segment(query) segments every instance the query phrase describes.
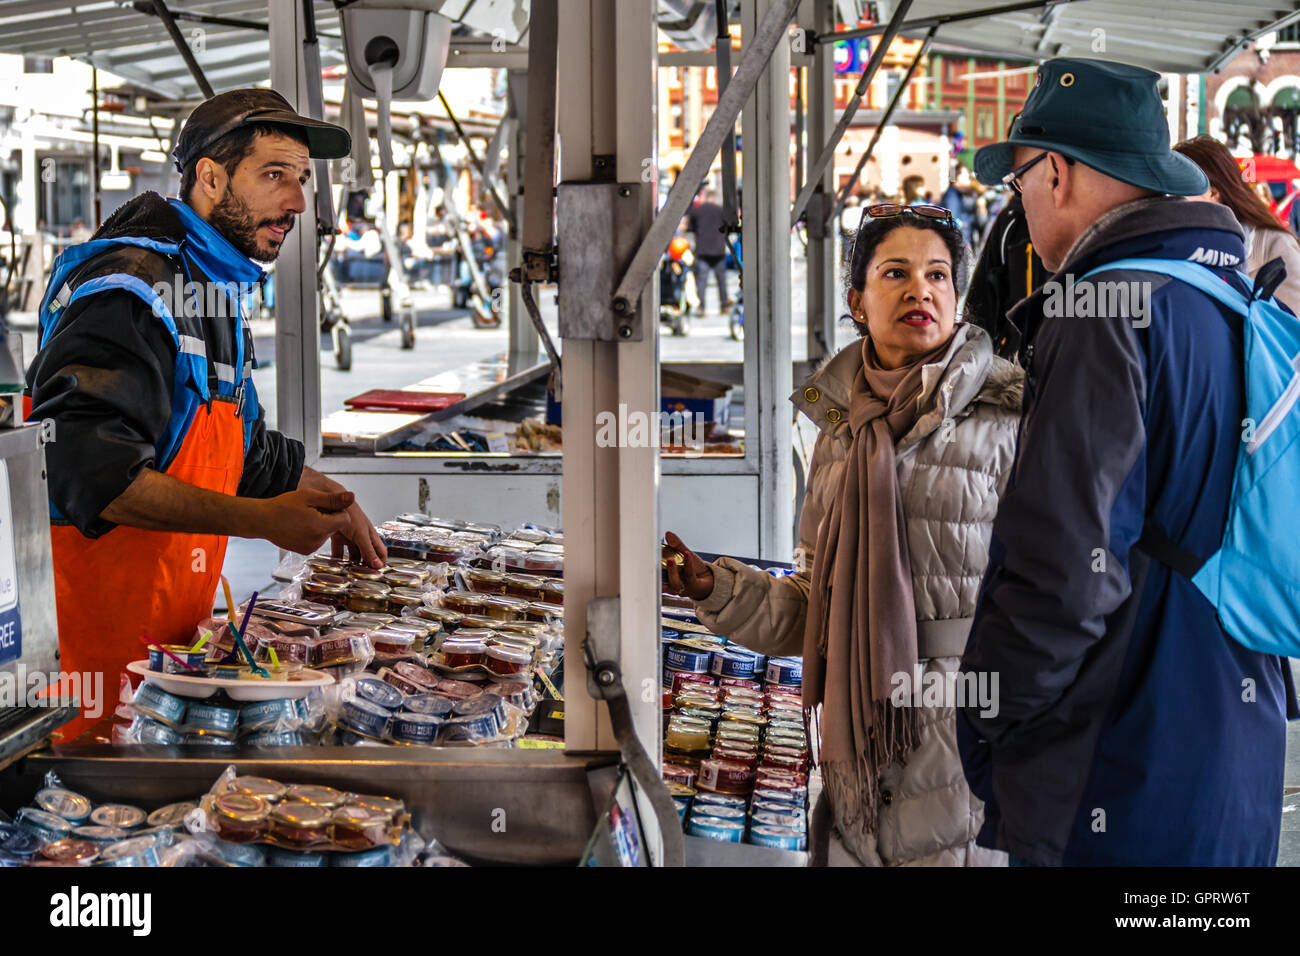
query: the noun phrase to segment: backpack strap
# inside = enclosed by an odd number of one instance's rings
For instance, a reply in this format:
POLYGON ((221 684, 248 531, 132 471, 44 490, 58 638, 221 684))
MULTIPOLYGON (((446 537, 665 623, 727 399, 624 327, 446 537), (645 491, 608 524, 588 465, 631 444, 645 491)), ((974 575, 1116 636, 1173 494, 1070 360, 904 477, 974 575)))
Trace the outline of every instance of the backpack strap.
MULTIPOLYGON (((1099 273, 1120 270, 1151 272, 1170 276, 1192 286, 1239 314, 1245 316, 1249 307, 1249 300, 1205 266, 1185 260, 1134 258, 1126 258, 1103 264, 1087 272, 1080 278, 1090 278, 1099 273)), ((1248 277, 1242 276, 1248 286, 1252 284, 1248 277)))
POLYGON ((1149 521, 1144 524, 1142 533, 1134 546, 1141 551, 1190 580, 1198 573, 1205 562, 1178 544, 1165 532, 1149 521))
POLYGON ((1286 278, 1286 269, 1284 260, 1280 256, 1269 261, 1257 270, 1251 296, 1252 299, 1271 299, 1277 288, 1286 278))
MULTIPOLYGON (((1250 300, 1205 266, 1185 260, 1130 258, 1104 264, 1089 271, 1084 278, 1108 271, 1143 271, 1166 275, 1190 285, 1240 315, 1248 314, 1250 300)), ((1173 540, 1165 531, 1147 520, 1135 547, 1189 580, 1195 577, 1205 562, 1173 540)), ((1259 293, 1261 287, 1255 283, 1251 299, 1259 293)))

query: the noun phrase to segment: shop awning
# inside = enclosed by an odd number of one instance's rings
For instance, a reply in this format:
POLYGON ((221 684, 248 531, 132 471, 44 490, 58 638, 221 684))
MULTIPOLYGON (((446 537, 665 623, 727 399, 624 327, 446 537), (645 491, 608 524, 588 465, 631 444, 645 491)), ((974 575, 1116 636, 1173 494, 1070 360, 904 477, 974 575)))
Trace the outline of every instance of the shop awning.
POLYGON ((1292 86, 1278 91, 1274 96, 1270 105, 1274 107, 1290 109, 1295 109, 1300 108, 1300 88, 1292 86))
POLYGON ((1251 109, 1259 106, 1258 98, 1255 92, 1249 87, 1243 86, 1235 89, 1230 92, 1225 102, 1225 108, 1251 109))
MULTIPOLYGON (((1040 60, 1067 55, 1123 61, 1163 72, 1198 73, 1215 71, 1256 36, 1273 30, 1277 24, 1300 16, 1300 2, 1290 0, 1061 0, 1047 6, 967 20, 939 29, 935 40, 979 51, 1040 60)), ((1013 5, 1014 0, 915 0, 905 19, 910 23, 943 16, 1013 5)), ((879 0, 876 5, 880 23, 886 22, 898 5, 898 0, 879 0)), ((929 23, 904 32, 910 36, 921 36, 929 23)))
POLYGON ((1257 154, 1249 158, 1237 159, 1238 164, 1242 169, 1245 182, 1288 182, 1300 178, 1300 169, 1291 160, 1264 154, 1257 154))

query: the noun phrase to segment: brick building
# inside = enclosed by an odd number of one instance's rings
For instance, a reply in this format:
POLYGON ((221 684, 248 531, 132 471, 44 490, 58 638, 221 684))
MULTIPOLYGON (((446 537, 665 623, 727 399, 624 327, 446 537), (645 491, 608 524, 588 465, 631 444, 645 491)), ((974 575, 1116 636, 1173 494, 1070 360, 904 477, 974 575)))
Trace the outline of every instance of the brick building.
MULTIPOLYGON (((972 53, 950 45, 934 44, 915 74, 861 176, 863 189, 880 188, 893 195, 908 190, 938 196, 947 186, 954 154, 968 167, 977 147, 1001 139, 1008 121, 1027 97, 1034 66, 1030 61, 972 53)), ((659 122, 660 168, 672 172, 680 168, 718 101, 716 68, 711 67, 669 67, 661 70, 659 122)), ((922 41, 897 37, 888 51, 832 161, 838 186, 851 176, 885 109, 905 75, 922 41)), ((835 108, 837 115, 846 108, 874 46, 865 39, 838 43, 836 47, 835 108)), ((801 92, 793 71, 790 80, 792 118, 801 92)), ((818 144, 809 144, 808 150, 815 154, 818 144)))
POLYGON ((1240 53, 1217 73, 1188 79, 1203 84, 1201 128, 1226 141, 1238 152, 1261 152, 1292 158, 1297 156, 1300 132, 1300 24, 1267 36, 1240 53))

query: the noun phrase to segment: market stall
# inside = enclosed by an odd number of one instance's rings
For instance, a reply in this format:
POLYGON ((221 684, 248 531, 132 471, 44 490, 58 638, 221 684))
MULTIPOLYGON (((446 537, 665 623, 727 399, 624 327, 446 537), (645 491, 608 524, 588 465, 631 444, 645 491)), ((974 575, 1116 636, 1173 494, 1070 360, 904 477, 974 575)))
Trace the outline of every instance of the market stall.
MULTIPOLYGON (((657 148, 649 125, 657 62, 655 9, 636 1, 576 3, 559 31, 555 0, 533 0, 526 52, 515 37, 500 51, 469 43, 464 59, 527 72, 525 136, 544 146, 513 171, 509 199, 519 227, 508 248, 520 280, 512 290, 507 379, 465 388, 460 412, 511 399, 549 375, 524 316, 526 299, 558 276, 565 432, 560 456, 395 450, 397 443, 439 421, 418 414, 392 447, 344 441, 332 448, 323 438, 316 300, 316 212, 310 206, 281 255, 276 305, 280 428, 307 446, 309 462, 353 486, 396 545, 390 580, 370 582, 321 562, 292 571, 281 600, 313 634, 270 627, 246 653, 222 641, 251 637, 256 605, 206 628, 222 660, 200 647, 166 649, 199 653, 218 702, 193 708, 163 654, 133 670, 143 681, 121 703, 127 712, 105 740, 64 743, 26 757, 0 776, 0 808, 16 810, 48 839, 69 833, 99 810, 108 827, 187 801, 197 805, 177 814, 192 836, 227 819, 250 826, 272 818, 271 802, 325 808, 283 823, 298 831, 350 825, 330 813, 385 798, 403 803, 383 824, 400 847, 405 826, 469 862, 561 863, 582 860, 596 831, 617 847, 621 820, 634 815, 644 861, 708 860, 712 842, 681 844, 681 821, 701 840, 723 843, 755 826, 779 830, 744 854, 800 852, 797 823, 807 821, 809 731, 796 729, 797 661, 756 659, 711 638, 686 616, 661 617, 659 529, 688 524, 712 548, 783 561, 791 551, 789 256, 791 205, 788 147, 791 0, 763 0, 742 6, 743 59, 680 180, 697 182, 744 103, 743 242, 752 263, 744 275, 748 320, 742 376, 715 368, 700 377, 743 386, 744 454, 669 460, 655 443, 602 442, 599 416, 624 406, 650 416, 661 410, 657 292, 649 277, 690 196, 674 188, 662 213, 641 172, 657 148), (285 711, 281 740, 247 744, 249 701, 230 692, 257 682, 237 670, 292 665, 329 676, 338 697, 318 711, 285 711), (519 697, 515 709, 531 720, 526 699, 557 672, 563 668, 563 751, 518 746, 529 734, 504 733, 497 703, 487 702, 496 725, 473 740, 441 735, 484 715, 454 712, 457 700, 519 697), (517 663, 529 667, 529 690, 469 693, 452 671, 473 667, 484 680, 517 663), (623 798, 624 769, 664 772, 665 750, 678 803, 663 814, 667 794, 647 780, 623 798), (340 642, 334 620, 306 620, 321 605, 340 613, 390 615, 340 642), (527 576, 552 570, 563 545, 561 612, 527 576), (564 647, 530 627, 503 629, 491 623, 561 625, 564 647), (468 615, 486 632, 446 644, 468 615), (407 605, 391 592, 429 572, 407 605), (438 552, 434 545, 469 544, 479 551, 438 552), (557 171, 550 146, 556 134, 564 142, 557 171)), ((331 5, 273 0, 267 25, 271 85, 301 109, 321 112, 318 81, 303 65, 304 40, 316 37, 314 17, 337 17, 331 5)), ((832 318, 832 238, 810 226, 809 333, 824 349, 832 318)), ((817 73, 814 137, 830 128, 828 40, 833 5, 807 2, 801 23, 824 36, 814 52, 796 54, 817 73)), ((956 18, 956 4, 918 3, 931 17, 906 23, 907 1, 891 6, 892 23, 871 33, 928 30, 956 18)), ((813 166, 794 213, 831 211, 825 160, 813 166)), ((1242 4, 1241 19, 1259 30, 1271 19, 1242 4)), ((1204 67, 1206 56, 1190 47, 1172 61, 1204 67)), ((334 828, 318 839, 323 852, 343 852, 334 828)), ((50 654, 48 621, 41 646, 29 641, 25 654, 50 654)), ((221 83, 265 79, 264 61, 257 75, 228 73, 221 83)), ((46 567, 39 555, 20 563, 20 577, 46 567)), ((980 33, 971 41, 993 46, 1011 41, 980 33)), ((27 507, 41 502, 38 481, 28 488, 27 507)), ((175 830, 176 816, 163 814, 156 826, 175 830)))

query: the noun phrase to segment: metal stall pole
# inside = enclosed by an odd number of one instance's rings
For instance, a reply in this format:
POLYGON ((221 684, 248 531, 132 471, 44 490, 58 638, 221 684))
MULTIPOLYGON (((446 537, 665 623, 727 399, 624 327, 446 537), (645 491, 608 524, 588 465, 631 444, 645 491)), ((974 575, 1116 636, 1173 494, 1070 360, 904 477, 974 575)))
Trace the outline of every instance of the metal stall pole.
MULTIPOLYGON (((807 225, 808 245, 806 263, 807 357, 810 363, 817 363, 835 351, 836 225, 826 222, 825 212, 834 193, 834 162, 824 168, 810 198, 807 225)), ((806 125, 809 146, 824 143, 833 124, 834 98, 834 74, 833 47, 827 43, 816 43, 808 71, 806 125)), ((818 39, 834 30, 834 0, 807 0, 801 5, 799 25, 818 39)))
MULTIPOLYGON (((566 746, 570 749, 610 749, 617 746, 603 706, 586 694, 586 668, 576 643, 588 626, 588 606, 595 598, 620 598, 621 666, 631 697, 634 727, 654 760, 659 759, 658 621, 659 579, 658 528, 659 454, 653 442, 639 442, 640 447, 614 447, 598 437, 598 420, 634 412, 653 417, 655 435, 658 428, 657 321, 643 319, 639 337, 618 334, 610 294, 622 268, 654 217, 654 182, 642 183, 643 158, 655 158, 654 127, 645 118, 654 114, 656 44, 652 8, 640 0, 569 0, 558 42, 558 131, 563 145, 556 210, 561 277, 560 318, 564 365, 563 509, 566 546, 566 633, 572 636, 566 655, 566 746), (580 292, 598 270, 607 293, 590 297, 580 292), (600 244, 588 229, 600 229, 613 242, 600 244)), ((657 315, 657 291, 652 283, 637 297, 636 312, 641 317, 657 315)))
MULTIPOLYGON (((614 313, 614 288, 655 217, 654 179, 643 180, 643 170, 656 159, 654 116, 657 58, 653 8, 641 0, 570 0, 565 6, 565 29, 558 34, 557 126, 563 146, 556 202, 557 241, 561 288, 559 321, 563 347, 563 508, 566 549, 565 633, 566 750, 620 749, 643 784, 639 793, 651 858, 681 862, 681 835, 657 824, 672 815, 663 793, 654 791, 661 759, 659 665, 659 391, 657 289, 652 282, 638 293, 632 315, 614 313), (633 415, 649 426, 638 441, 627 428, 625 438, 609 441, 608 418, 630 420, 633 415)), ((541 133, 535 117, 530 117, 534 142, 541 133)), ((543 39, 534 31, 530 45, 543 39)))
MULTIPOLYGON (((306 465, 314 465, 321 456, 321 391, 316 277, 317 227, 314 203, 308 201, 297 227, 288 234, 277 260, 275 308, 276 323, 277 427, 283 433, 304 443, 306 465)), ((297 111, 308 111, 307 81, 299 53, 306 33, 302 5, 296 0, 269 0, 270 86, 286 98, 297 111)), ((309 80, 320 83, 319 75, 309 80)))
MULTIPOLYGON (((883 28, 883 35, 859 79, 851 98, 835 127, 808 171, 808 178, 795 201, 790 214, 789 224, 792 229, 803 216, 813 190, 819 185, 823 171, 831 164, 835 149, 849 125, 878 70, 891 43, 905 25, 904 20, 914 0, 900 0, 887 26, 883 28)), ((848 34, 831 33, 828 37, 817 37, 819 45, 836 42, 839 37, 848 34)))
POLYGON ((97 69, 92 68, 92 169, 90 194, 92 206, 91 211, 91 219, 96 231, 101 224, 100 170, 101 166, 100 155, 98 91, 97 69))
MULTIPOLYGON (((742 118, 743 140, 742 246, 747 260, 743 275, 743 292, 746 308, 745 363, 755 369, 756 395, 747 390, 745 398, 746 441, 757 443, 759 471, 758 521, 760 558, 785 561, 792 555, 793 484, 789 395, 792 387, 790 241, 790 164, 789 43, 778 42, 752 96, 746 100, 742 118)), ((783 0, 757 0, 743 6, 742 41, 748 47, 764 14, 783 0)))
MULTIPOLYGON (((507 143, 507 199, 513 222, 518 226, 522 220, 523 198, 525 135, 527 92, 527 69, 510 69, 507 74, 507 117, 512 121, 511 134, 507 143)), ((508 286, 508 314, 509 370, 512 375, 536 364, 540 350, 540 340, 523 304, 520 283, 510 282, 508 286)), ((518 227, 506 236, 507 273, 523 266, 522 231, 518 227)))
POLYGON ((844 208, 853 186, 870 158, 884 131, 905 95, 918 66, 928 51, 938 28, 937 25, 931 27, 921 45, 918 49, 907 71, 881 116, 866 148, 859 159, 852 174, 841 189, 833 209, 827 215, 827 223, 839 216, 844 208))

